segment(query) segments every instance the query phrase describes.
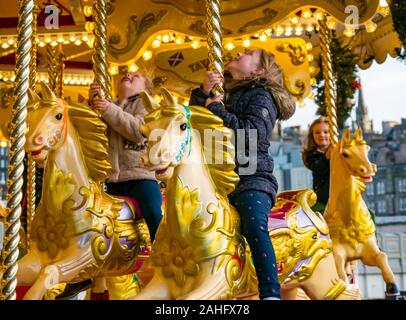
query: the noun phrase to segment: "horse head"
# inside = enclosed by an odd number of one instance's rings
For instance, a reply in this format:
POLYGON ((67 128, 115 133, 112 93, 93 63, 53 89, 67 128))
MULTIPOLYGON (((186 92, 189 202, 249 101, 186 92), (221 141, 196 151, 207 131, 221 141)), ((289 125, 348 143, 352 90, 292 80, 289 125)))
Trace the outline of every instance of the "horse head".
POLYGON ((349 174, 359 179, 363 182, 368 183, 372 181, 373 177, 376 173, 377 169, 376 165, 370 162, 368 158, 368 154, 370 149, 370 146, 366 144, 365 140, 363 139, 362 132, 359 127, 351 138, 349 129, 346 129, 343 135, 342 139, 338 144, 338 153, 341 160, 348 173, 349 174))
POLYGON ((186 154, 190 153, 191 147, 191 138, 190 111, 188 107, 177 104, 167 89, 161 87, 161 92, 164 98, 164 102, 161 107, 151 96, 144 92, 141 94, 145 107, 149 113, 145 118, 146 124, 140 127, 141 132, 148 140, 148 146, 147 151, 142 158, 144 165, 156 174, 156 178, 162 181, 166 181, 172 177, 175 167, 183 162, 186 154))
POLYGON ((33 91, 29 88, 28 95, 29 100, 27 105, 28 113, 27 117, 28 131, 26 139, 25 149, 27 153, 31 153, 33 159, 38 162, 43 162, 47 157, 49 151, 57 149, 61 146, 66 134, 67 114, 67 107, 61 99, 57 98, 48 86, 43 82, 41 83, 42 91, 42 99, 33 91))

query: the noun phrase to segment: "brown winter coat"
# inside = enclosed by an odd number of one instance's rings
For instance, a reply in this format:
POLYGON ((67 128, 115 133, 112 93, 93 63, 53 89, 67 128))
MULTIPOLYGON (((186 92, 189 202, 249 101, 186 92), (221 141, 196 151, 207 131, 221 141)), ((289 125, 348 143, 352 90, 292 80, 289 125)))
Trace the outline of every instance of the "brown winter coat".
POLYGON ((108 125, 109 151, 109 157, 112 167, 108 178, 108 182, 121 182, 131 180, 136 180, 145 179, 156 180, 154 173, 144 168, 140 158, 146 149, 146 140, 141 134, 139 130, 140 126, 144 123, 144 117, 147 112, 143 105, 142 99, 138 96, 134 96, 122 102, 120 106, 112 102, 102 116, 108 125))

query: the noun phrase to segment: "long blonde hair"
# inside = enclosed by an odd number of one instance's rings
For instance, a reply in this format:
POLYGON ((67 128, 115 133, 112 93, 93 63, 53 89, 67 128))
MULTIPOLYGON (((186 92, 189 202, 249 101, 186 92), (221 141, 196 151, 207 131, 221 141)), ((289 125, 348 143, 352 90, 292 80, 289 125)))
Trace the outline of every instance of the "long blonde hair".
POLYGON ((278 112, 277 119, 286 120, 290 118, 295 113, 295 103, 289 93, 284 86, 284 79, 283 72, 280 66, 276 63, 274 54, 259 48, 260 58, 258 68, 264 70, 264 73, 257 74, 253 74, 249 77, 242 79, 244 80, 231 79, 231 74, 225 74, 226 80, 226 89, 231 89, 249 84, 255 83, 264 87, 270 92, 275 102, 278 112))

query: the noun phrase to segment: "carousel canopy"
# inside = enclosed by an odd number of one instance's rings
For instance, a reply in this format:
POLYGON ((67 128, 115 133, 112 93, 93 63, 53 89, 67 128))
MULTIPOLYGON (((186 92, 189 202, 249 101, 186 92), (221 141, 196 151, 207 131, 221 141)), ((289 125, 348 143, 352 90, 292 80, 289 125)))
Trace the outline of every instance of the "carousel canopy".
MULTIPOLYGON (((342 41, 344 46, 356 53, 358 65, 362 68, 367 68, 375 61, 382 63, 388 55, 396 56, 395 49, 401 46, 397 35, 393 28, 390 13, 386 1, 372 0, 298 0, 292 1, 270 0, 222 0, 221 7, 224 55, 225 62, 233 58, 236 52, 251 48, 264 48, 273 52, 286 73, 285 84, 294 97, 300 101, 311 94, 311 88, 315 81, 314 77, 318 70, 319 43, 318 20, 328 13, 327 24, 342 41)), ((157 0, 107 1, 107 47, 110 65, 109 73, 114 76, 124 72, 140 70, 152 76, 156 86, 163 84, 185 100, 191 91, 202 79, 208 64, 206 35, 205 0, 157 0)), ((63 52, 65 66, 63 79, 66 95, 72 90, 86 97, 86 86, 93 82, 92 57, 94 39, 93 4, 91 0, 39 0, 38 28, 36 41, 38 50, 38 80, 47 80, 47 45, 63 52), (56 7, 59 11, 57 28, 51 29, 47 25, 53 12, 56 7)), ((15 48, 17 39, 18 1, 0 0, 0 79, 7 83, 14 81, 15 48)))

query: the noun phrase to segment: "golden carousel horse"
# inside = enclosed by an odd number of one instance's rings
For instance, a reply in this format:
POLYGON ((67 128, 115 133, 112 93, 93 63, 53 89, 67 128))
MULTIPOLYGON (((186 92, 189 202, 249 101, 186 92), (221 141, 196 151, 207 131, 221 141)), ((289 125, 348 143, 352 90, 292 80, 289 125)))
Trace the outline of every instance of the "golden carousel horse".
MULTIPOLYGON (((17 282, 19 286, 30 286, 23 299, 42 299, 47 290, 60 283, 77 282, 91 278, 106 279, 108 289, 115 290, 114 297, 118 298, 117 290, 133 288, 132 295, 139 291, 128 283, 135 271, 139 270, 150 250, 148 230, 144 221, 138 214, 131 199, 110 196, 103 191, 101 182, 105 180, 110 167, 107 150, 106 126, 94 111, 83 105, 70 105, 55 96, 46 84, 42 83, 42 100, 35 92, 29 91, 28 117, 28 131, 25 149, 37 161, 42 161, 46 158, 41 201, 37 208, 33 219, 30 237, 32 241, 29 252, 18 262, 17 282), (119 276, 116 282, 110 277, 119 276)), ((125 298, 131 292, 123 292, 125 298)))
POLYGON ((366 187, 365 183, 371 182, 377 170, 376 165, 371 163, 368 158, 369 147, 363 138, 362 131, 358 128, 351 138, 349 128, 344 132, 342 140, 332 149, 330 161, 331 170, 330 177, 330 196, 324 215, 330 231, 330 236, 333 242, 333 250, 338 272, 342 280, 347 280, 345 269, 346 263, 359 259, 366 265, 378 267, 381 271, 384 280, 386 284, 386 295, 395 295, 399 294, 395 281, 394 275, 390 267, 386 254, 379 249, 375 235, 375 226, 370 213, 362 197, 366 187))
MULTIPOLYGON (((148 148, 143 160, 146 167, 155 171, 157 179, 165 181, 167 186, 166 205, 164 217, 158 229, 151 253, 151 257, 155 270, 153 278, 134 299, 227 299, 242 298, 257 295, 257 280, 249 249, 245 240, 240 233, 240 218, 235 209, 229 204, 227 195, 234 190, 240 179, 235 172, 234 147, 231 141, 232 131, 224 127, 221 119, 203 107, 178 105, 166 89, 161 88, 165 103, 162 107, 146 93, 142 93, 144 105, 149 112, 141 129, 142 134, 148 139, 148 148)), ((270 233, 277 257, 278 271, 283 297, 287 299, 298 298, 298 288, 302 289, 310 299, 360 299, 358 288, 352 288, 339 278, 336 268, 327 226, 321 215, 312 211, 309 207, 316 201, 314 192, 308 190, 285 192, 279 195, 275 206, 270 214, 270 233)))

